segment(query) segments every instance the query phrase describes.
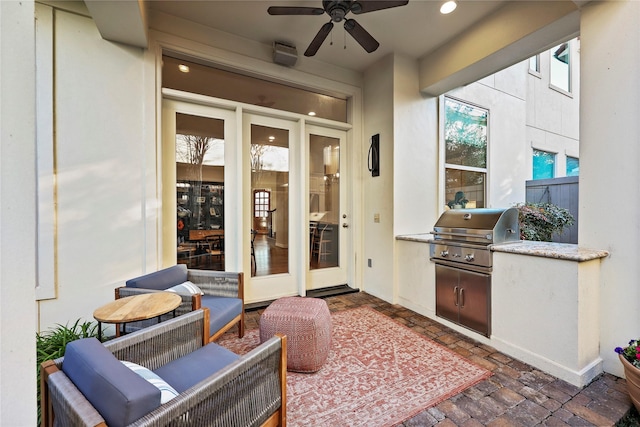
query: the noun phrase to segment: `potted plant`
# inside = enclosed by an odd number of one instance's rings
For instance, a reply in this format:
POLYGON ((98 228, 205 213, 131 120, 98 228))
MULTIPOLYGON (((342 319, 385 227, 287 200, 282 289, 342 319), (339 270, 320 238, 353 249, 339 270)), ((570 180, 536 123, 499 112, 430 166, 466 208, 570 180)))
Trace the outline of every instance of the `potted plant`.
POLYGON ((447 204, 448 205, 450 209, 458 209, 465 208, 468 201, 465 197, 464 192, 460 191, 459 191, 455 193, 454 200, 449 201, 447 204))
POLYGON ((640 339, 634 339, 629 342, 628 347, 616 347, 615 350, 618 354, 624 369, 625 376, 627 384, 627 388, 631 399, 636 409, 640 412, 640 339))

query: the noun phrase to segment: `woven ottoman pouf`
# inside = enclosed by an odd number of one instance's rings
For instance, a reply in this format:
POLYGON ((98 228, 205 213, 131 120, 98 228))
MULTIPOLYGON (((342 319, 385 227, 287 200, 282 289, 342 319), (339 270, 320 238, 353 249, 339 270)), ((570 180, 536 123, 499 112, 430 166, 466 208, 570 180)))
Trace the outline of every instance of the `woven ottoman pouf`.
POLYGON ((284 297, 275 301, 265 309, 260 318, 259 328, 261 344, 278 332, 287 336, 287 370, 298 372, 310 373, 318 371, 327 360, 331 344, 331 316, 326 302, 322 299, 303 297, 284 297))

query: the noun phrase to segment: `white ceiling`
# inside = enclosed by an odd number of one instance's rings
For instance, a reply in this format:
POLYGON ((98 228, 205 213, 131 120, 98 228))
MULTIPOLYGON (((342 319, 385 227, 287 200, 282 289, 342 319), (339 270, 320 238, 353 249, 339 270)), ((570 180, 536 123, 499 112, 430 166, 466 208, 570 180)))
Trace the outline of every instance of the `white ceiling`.
MULTIPOLYGON (((392 52, 419 58, 432 51, 463 32, 503 5, 506 0, 459 0, 458 8, 448 16, 440 14, 439 9, 443 1, 429 0, 409 0, 409 5, 357 15, 350 14, 346 17, 357 20, 381 45, 375 52, 369 54, 337 23, 314 58, 336 66, 361 72, 381 58, 392 52)), ((270 5, 322 7, 322 0, 291 1, 287 0, 238 0, 190 1, 186 0, 168 1, 157 0, 146 2, 150 11, 168 14, 268 45, 278 40, 296 46, 299 56, 301 56, 322 25, 330 20, 328 15, 316 16, 271 16, 266 12, 270 5)))

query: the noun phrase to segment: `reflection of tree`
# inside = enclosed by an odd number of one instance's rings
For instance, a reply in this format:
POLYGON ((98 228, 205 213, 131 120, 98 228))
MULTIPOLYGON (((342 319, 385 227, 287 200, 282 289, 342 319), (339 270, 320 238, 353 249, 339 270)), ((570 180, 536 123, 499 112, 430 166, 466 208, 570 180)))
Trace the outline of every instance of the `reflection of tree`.
POLYGON ((486 151, 487 139, 486 135, 487 125, 487 112, 478 108, 468 105, 449 100, 445 100, 445 127, 444 132, 446 144, 446 163, 477 167, 486 167, 486 151))
MULTIPOLYGON (((214 139, 210 137, 193 135, 180 135, 179 143, 176 144, 176 162, 187 163, 187 174, 186 179, 192 182, 193 188, 193 196, 197 202, 201 196, 203 167, 204 158, 214 139)), ((197 205, 192 214, 195 224, 200 224, 204 215, 203 208, 201 205, 197 205)))
POLYGON ((251 144, 250 151, 251 170, 253 179, 252 180, 254 188, 258 187, 261 180, 264 168, 264 156, 269 146, 262 144, 251 144))

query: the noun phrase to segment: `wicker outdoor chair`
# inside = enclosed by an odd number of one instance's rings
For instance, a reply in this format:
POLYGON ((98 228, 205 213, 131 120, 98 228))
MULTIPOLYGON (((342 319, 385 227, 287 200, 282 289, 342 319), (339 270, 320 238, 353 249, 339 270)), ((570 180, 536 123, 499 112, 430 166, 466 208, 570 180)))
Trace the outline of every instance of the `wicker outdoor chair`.
MULTIPOLYGON (((235 360, 181 392, 170 400, 131 422, 126 421, 124 425, 135 426, 221 426, 230 427, 253 426, 286 426, 286 336, 275 336, 242 357, 232 354, 235 360)), ((120 366, 120 361, 125 360, 159 372, 170 362, 189 360, 188 369, 184 376, 194 376, 194 371, 200 368, 188 357, 205 346, 210 349, 220 348, 224 352, 231 353, 214 343, 208 343, 208 309, 200 309, 101 344, 117 358, 111 363, 120 366)), ((68 348, 66 357, 44 362, 41 371, 42 427, 55 426, 110 426, 118 423, 108 423, 96 408, 102 401, 92 397, 93 403, 77 387, 67 374, 71 365, 64 370, 64 358, 68 357, 70 365, 74 356, 68 348)), ((178 386, 163 376, 167 383, 179 390, 178 386)), ((90 383, 90 394, 96 386, 92 379, 90 383)), ((109 399, 118 394, 108 391, 109 399)), ((207 365, 212 362, 210 357, 202 364, 207 365)), ((96 361, 100 368, 106 364, 96 361)), ((184 373, 178 372, 178 378, 182 378, 184 373)), ((144 381, 146 388, 150 385, 144 381)))
MULTIPOLYGON (((185 264, 179 264, 138 277, 126 281, 126 286, 115 288, 115 299, 144 293, 159 292, 187 281, 191 282, 201 289, 204 295, 178 292, 184 301, 175 311, 176 316, 201 308, 208 308, 211 314, 210 321, 210 342, 215 341, 228 330, 237 324, 239 337, 243 338, 245 329, 244 314, 244 288, 243 273, 187 269, 185 264)), ((127 330, 135 330, 153 325, 158 322, 157 318, 127 324, 127 330)), ((160 320, 164 321, 173 317, 173 313, 161 316, 160 320)), ((118 336, 121 330, 116 330, 118 336)))

